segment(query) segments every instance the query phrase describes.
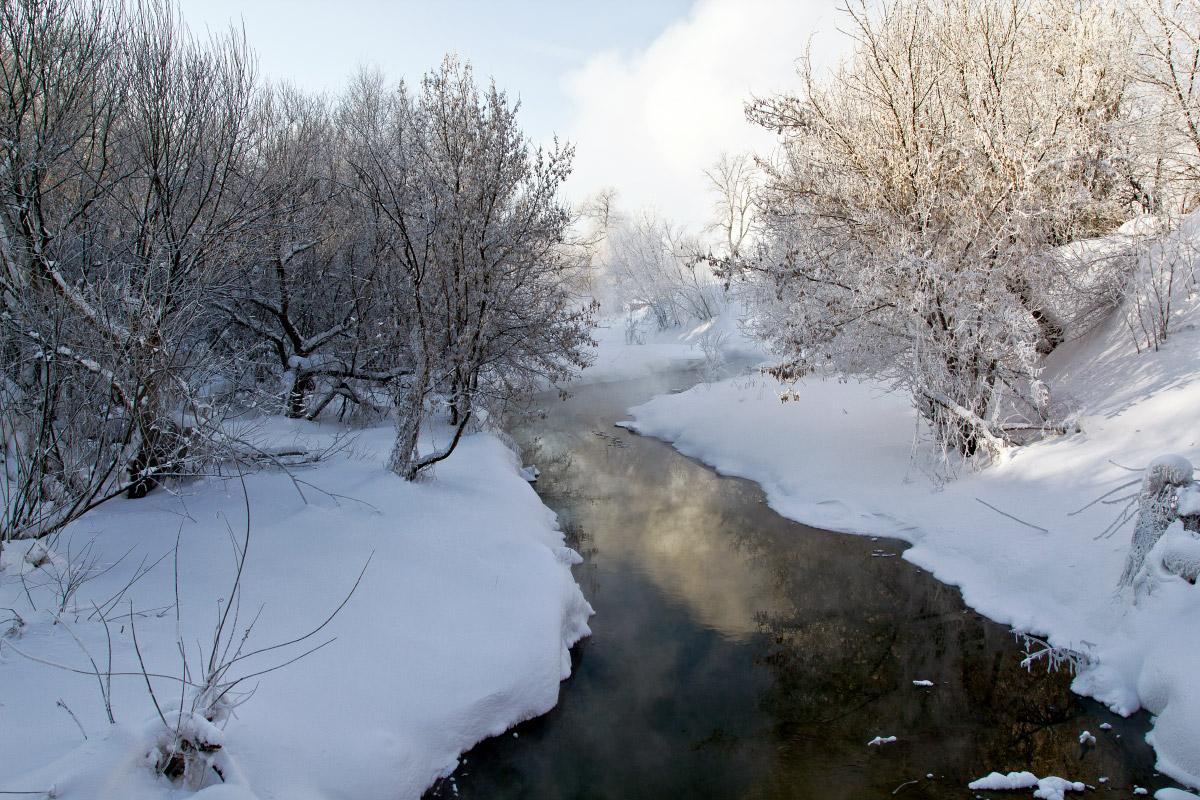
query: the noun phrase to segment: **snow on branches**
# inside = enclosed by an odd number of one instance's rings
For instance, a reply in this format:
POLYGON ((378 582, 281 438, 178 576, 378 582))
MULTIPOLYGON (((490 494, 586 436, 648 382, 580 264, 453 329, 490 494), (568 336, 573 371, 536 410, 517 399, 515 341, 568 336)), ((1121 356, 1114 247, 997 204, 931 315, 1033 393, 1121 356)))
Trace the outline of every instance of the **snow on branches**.
POLYGON ((845 13, 856 45, 852 59, 825 79, 802 59, 802 92, 754 99, 747 107, 750 120, 779 134, 782 147, 774 158, 761 160, 765 182, 759 194, 760 245, 717 263, 726 276, 746 279, 756 306, 755 325, 782 357, 773 374, 786 382, 812 372, 867 374, 906 391, 944 449, 968 455, 1005 446, 1017 430, 1042 429, 1048 421, 1048 392, 1039 379, 1041 357, 1065 339, 1065 325, 1048 291, 1063 263, 1046 256, 1053 247, 1114 228, 1129 205, 1131 190, 1117 163, 1113 122, 1130 79, 1122 69, 1109 69, 1106 18, 1100 9, 1047 3, 980 4, 938 0, 901 0, 876 7, 852 2, 845 13))

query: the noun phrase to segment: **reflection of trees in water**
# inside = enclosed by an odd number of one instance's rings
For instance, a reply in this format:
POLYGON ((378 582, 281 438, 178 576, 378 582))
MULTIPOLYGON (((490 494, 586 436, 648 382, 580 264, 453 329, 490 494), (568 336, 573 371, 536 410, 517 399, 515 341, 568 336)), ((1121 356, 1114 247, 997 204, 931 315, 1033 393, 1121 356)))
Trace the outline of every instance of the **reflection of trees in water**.
MULTIPOLYGON (((518 439, 543 473, 536 486, 547 505, 557 510, 567 544, 589 559, 575 573, 590 598, 598 594, 600 572, 614 577, 602 624, 609 637, 585 665, 586 641, 573 652, 575 676, 582 670, 587 688, 568 701, 555 720, 583 714, 586 721, 550 735, 545 746, 555 755, 544 769, 549 786, 589 787, 594 796, 627 796, 634 774, 662 789, 704 786, 706 796, 757 797, 883 798, 913 779, 899 797, 974 797, 965 784, 994 770, 1027 769, 1090 782, 1105 774, 1114 789, 1149 784, 1152 756, 1134 763, 1127 747, 1098 729, 1099 719, 1081 717, 1083 703, 1068 692, 1069 675, 1026 674, 1013 640, 1002 627, 965 612, 958 592, 894 557, 899 543, 816 532, 783 519, 766 509, 760 489, 748 482, 722 478, 667 448, 615 429, 587 404, 518 439), (562 739, 600 759, 576 764, 555 746, 562 739), (1098 745, 1085 750, 1077 740, 1085 726, 1098 736, 1098 745), (877 735, 897 735, 900 741, 880 747, 866 746, 877 735), (621 738, 637 737, 639 757, 632 757, 621 738), (674 750, 681 727, 691 755, 674 750), (614 735, 608 714, 629 723, 614 735), (919 678, 936 682, 931 690, 912 685, 919 678), (630 446, 613 445, 614 433, 630 446)), ((1126 743, 1141 743, 1136 725, 1129 722, 1126 743)), ((522 747, 534 740, 522 732, 522 747)))
POLYGON ((778 748, 773 774, 756 797, 795 796, 796 786, 825 786, 824 798, 874 795, 932 771, 946 783, 924 781, 905 790, 905 797, 942 797, 965 790, 966 782, 995 770, 1030 769, 1040 775, 1057 774, 1095 783, 1099 776, 1110 776, 1109 786, 1131 785, 1150 776, 1147 762, 1110 735, 1086 750, 1077 737, 1089 723, 1095 733, 1100 720, 1084 721, 1082 701, 1069 691, 1070 675, 1026 671, 1011 633, 964 608, 958 590, 940 583, 898 558, 877 557, 898 550, 897 542, 830 543, 831 534, 795 526, 791 528, 738 527, 732 548, 766 572, 777 597, 777 610, 755 615, 763 635, 757 661, 772 673, 772 685, 760 698, 761 709, 773 719, 778 748), (865 744, 877 735, 897 735, 898 743, 868 748, 865 744), (912 685, 914 679, 934 681, 930 690, 912 685), (830 765, 836 765, 836 786, 830 786, 830 765))
POLYGON ((573 567, 572 572, 587 597, 595 597, 600 588, 599 573, 594 559, 600 550, 595 546, 593 535, 577 522, 569 509, 558 511, 559 524, 564 536, 564 544, 578 553, 585 560, 573 567))
POLYGON ((593 536, 578 518, 576 509, 599 502, 595 492, 585 491, 586 483, 579 479, 580 471, 573 452, 579 449, 578 437, 534 436, 529 428, 519 427, 514 430, 514 438, 519 442, 523 461, 536 465, 541 473, 534 487, 545 505, 555 511, 560 529, 564 536, 564 544, 579 553, 585 561, 573 568, 573 573, 587 596, 594 597, 601 587, 594 558, 599 552, 593 536))

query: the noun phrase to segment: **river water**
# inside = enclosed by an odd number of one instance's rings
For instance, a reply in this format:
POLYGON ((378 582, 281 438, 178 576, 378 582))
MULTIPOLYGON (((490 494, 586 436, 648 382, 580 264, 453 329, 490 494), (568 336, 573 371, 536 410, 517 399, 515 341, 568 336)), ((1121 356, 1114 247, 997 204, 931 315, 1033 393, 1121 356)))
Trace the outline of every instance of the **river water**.
POLYGON ((1070 675, 1021 668, 1022 649, 1008 630, 966 609, 956 588, 944 585, 900 557, 903 542, 829 533, 783 519, 767 507, 759 487, 745 480, 723 477, 658 441, 614 427, 631 405, 696 382, 695 376, 678 373, 645 380, 583 387, 567 402, 545 399, 546 417, 514 431, 526 457, 542 470, 536 488, 546 504, 558 512, 570 544, 586 557, 575 574, 593 607, 592 634, 573 649, 573 676, 563 683, 557 708, 467 752, 455 774, 433 786, 426 796, 473 798, 975 798, 966 784, 993 771, 1023 770, 1083 781, 1111 796, 1132 797, 1133 788, 1174 785, 1153 773, 1153 753, 1144 740, 1149 717, 1121 718, 1069 691, 1070 675), (1096 735, 1095 745, 1079 743, 1085 729, 1096 735))

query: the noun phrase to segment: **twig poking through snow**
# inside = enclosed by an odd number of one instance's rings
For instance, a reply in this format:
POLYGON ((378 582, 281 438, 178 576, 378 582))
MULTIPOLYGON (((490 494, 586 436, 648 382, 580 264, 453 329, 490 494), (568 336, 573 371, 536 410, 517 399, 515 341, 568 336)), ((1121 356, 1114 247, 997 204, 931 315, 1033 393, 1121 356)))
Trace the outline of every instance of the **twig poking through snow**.
POLYGON ((79 728, 85 740, 89 739, 81 723, 71 709, 70 709, 61 698, 57 701, 56 705, 64 709, 70 716, 75 723, 79 728))
POLYGON ((1069 512, 1067 516, 1075 516, 1094 505, 1101 502, 1106 498, 1115 493, 1122 490, 1140 483, 1142 478, 1139 478, 1120 485, 1096 498, 1082 507, 1073 512, 1069 512))
POLYGON ((901 791, 908 786, 913 785, 919 782, 916 780, 910 780, 898 786, 892 793, 894 795, 898 794, 901 791))
POLYGON ((997 508, 977 497, 976 501, 1007 518, 1040 532, 1048 534, 1049 530, 1026 522, 997 508))

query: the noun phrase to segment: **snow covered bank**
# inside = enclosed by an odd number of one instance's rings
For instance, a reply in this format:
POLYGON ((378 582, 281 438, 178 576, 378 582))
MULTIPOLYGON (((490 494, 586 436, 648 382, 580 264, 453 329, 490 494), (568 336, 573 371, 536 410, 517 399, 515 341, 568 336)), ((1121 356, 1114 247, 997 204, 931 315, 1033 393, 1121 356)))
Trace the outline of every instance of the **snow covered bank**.
POLYGON ((722 371, 727 363, 749 359, 761 359, 764 355, 761 346, 740 331, 737 320, 743 309, 732 303, 721 315, 711 320, 688 327, 657 330, 645 309, 623 316, 607 317, 601 320, 595 333, 597 345, 594 351, 595 361, 571 385, 582 385, 626 380, 665 371, 697 368, 711 372, 713 377, 724 377, 722 371))
POLYGON ((1139 476, 1126 468, 1141 469, 1157 456, 1175 452, 1200 465, 1200 376, 1195 367, 1200 345, 1200 306, 1194 292, 1180 292, 1173 307, 1170 337, 1158 351, 1138 353, 1120 314, 1089 337, 1062 346, 1052 354, 1045 376, 1059 398, 1076 406, 1077 431, 1011 452, 999 464, 946 483, 930 475, 930 454, 912 445, 918 420, 907 398, 872 384, 810 378, 797 386, 798 400, 781 404, 776 383, 764 378, 737 378, 657 399, 632 410, 632 429, 671 441, 682 453, 697 457, 721 471, 758 481, 779 513, 810 525, 846 532, 900 537, 913 544, 904 557, 962 589, 966 603, 988 616, 1022 630, 1049 635, 1051 643, 1089 654, 1094 664, 1077 678, 1075 687, 1126 715, 1144 706, 1158 717, 1151 738, 1165 774, 1200 786, 1200 686, 1195 669, 1200 660, 1200 589, 1182 580, 1162 584, 1137 601, 1117 591, 1131 528, 1100 538, 1122 507, 1090 502, 1139 476))
MULTIPOLYGON (((307 640, 234 663, 231 679, 284 664, 329 639, 329 643, 297 661, 239 684, 217 764, 226 778, 195 796, 218 798, 416 798, 434 779, 454 767, 463 749, 556 705, 560 681, 570 672, 569 647, 588 633, 589 608, 569 570, 578 556, 564 545, 554 517, 520 475, 515 456, 493 436, 468 436, 451 458, 436 467, 436 479, 407 485, 383 469, 393 430, 366 430, 325 461, 294 471, 296 482, 279 471, 246 475, 251 535, 236 615, 227 620, 228 659, 253 623, 244 652, 293 640, 317 628, 346 597, 366 564, 360 585, 329 624, 307 640)), ((184 486, 176 497, 161 491, 141 501, 117 500, 88 515, 53 544, 54 558, 38 567, 24 559, 28 542, 6 546, 0 576, 0 650, 0 791, 55 791, 56 798, 89 800, 176 797, 177 788, 153 773, 154 748, 163 728, 154 700, 172 725, 179 719, 181 646, 193 681, 205 666, 221 610, 230 598, 248 512, 236 477, 184 486), (103 693, 88 654, 102 673, 111 672, 111 706, 117 725, 108 724, 103 693), (92 576, 69 594, 68 550, 77 570, 90 564, 92 576), (122 594, 140 564, 153 568, 122 594), (178 621, 173 550, 178 539, 178 621), (33 657, 82 671, 75 673, 34 662, 33 657), (152 678, 148 692, 137 650, 152 678)), ((330 428, 275 420, 273 433, 280 442, 330 443, 330 428)))

